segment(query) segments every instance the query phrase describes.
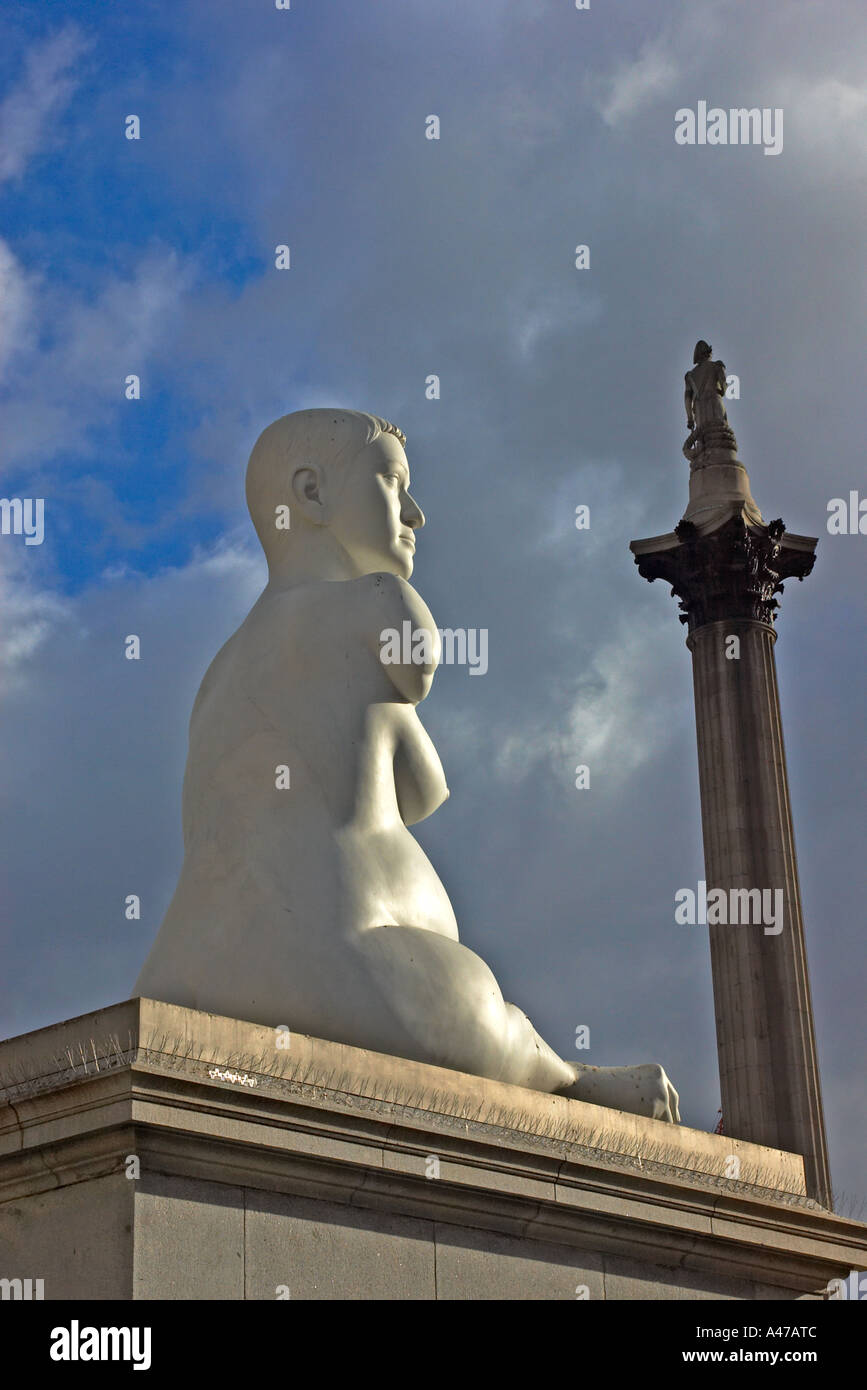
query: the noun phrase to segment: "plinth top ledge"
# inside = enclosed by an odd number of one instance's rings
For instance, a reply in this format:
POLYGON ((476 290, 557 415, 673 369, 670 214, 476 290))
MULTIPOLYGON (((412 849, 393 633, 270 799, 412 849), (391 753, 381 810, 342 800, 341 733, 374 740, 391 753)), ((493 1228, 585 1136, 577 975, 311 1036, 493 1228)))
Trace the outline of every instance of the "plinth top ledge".
POLYGON ((0 1108, 40 1102, 41 1097, 121 1070, 170 1072, 176 1081, 234 1092, 236 1097, 302 1100, 335 1108, 364 1106, 367 1113, 412 1112, 419 1124, 493 1127, 530 1143, 592 1149, 604 1163, 661 1163, 687 1181, 717 1182, 729 1175, 732 1155, 738 1155, 742 1181, 798 1199, 806 1196, 803 1161, 799 1155, 591 1104, 321 1039, 142 998, 138 998, 0 1042, 0 1108))

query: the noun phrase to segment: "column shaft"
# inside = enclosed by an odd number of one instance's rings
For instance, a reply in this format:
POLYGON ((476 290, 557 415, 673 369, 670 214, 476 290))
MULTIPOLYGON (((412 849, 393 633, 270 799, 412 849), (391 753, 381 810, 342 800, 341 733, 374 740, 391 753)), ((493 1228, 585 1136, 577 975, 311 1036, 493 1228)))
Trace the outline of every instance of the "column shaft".
POLYGON ((724 1125, 727 1135, 804 1154, 808 1192, 824 1205, 832 1205, 799 885, 774 656, 775 630, 766 623, 741 617, 710 622, 694 629, 686 640, 692 654, 707 889, 782 890, 782 931, 770 935, 760 923, 709 926, 724 1125), (739 658, 726 657, 726 638, 739 638, 739 658))

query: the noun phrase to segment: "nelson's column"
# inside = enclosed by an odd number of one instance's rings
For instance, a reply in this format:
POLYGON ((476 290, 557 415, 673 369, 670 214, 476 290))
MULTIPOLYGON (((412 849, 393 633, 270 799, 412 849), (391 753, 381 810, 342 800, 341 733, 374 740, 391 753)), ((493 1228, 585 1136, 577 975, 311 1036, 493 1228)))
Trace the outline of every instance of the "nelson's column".
POLYGON ((766 890, 782 890, 782 929, 765 930, 752 914, 733 925, 730 912, 708 912, 724 1130, 727 1135, 803 1154, 808 1194, 828 1208, 832 1201, 797 867, 774 654, 777 599, 786 578, 804 579, 813 568, 816 539, 787 533, 782 520, 763 522, 725 410, 726 371, 705 341, 699 341, 686 379, 685 406, 690 434, 683 447, 690 464, 689 505, 674 532, 630 543, 640 574, 649 581, 663 578, 677 597, 692 659, 707 894, 752 907, 766 890))

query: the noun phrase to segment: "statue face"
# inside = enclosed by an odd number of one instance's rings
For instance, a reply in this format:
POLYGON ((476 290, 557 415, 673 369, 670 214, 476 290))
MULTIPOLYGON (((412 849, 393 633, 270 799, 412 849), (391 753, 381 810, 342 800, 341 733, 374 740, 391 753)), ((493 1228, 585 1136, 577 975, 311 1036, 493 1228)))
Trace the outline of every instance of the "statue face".
POLYGON ((415 546, 414 532, 424 524, 424 516, 409 492, 409 469, 403 448, 395 435, 383 434, 361 451, 348 467, 346 478, 334 502, 329 528, 355 565, 359 575, 383 571, 408 579, 412 575, 415 546))

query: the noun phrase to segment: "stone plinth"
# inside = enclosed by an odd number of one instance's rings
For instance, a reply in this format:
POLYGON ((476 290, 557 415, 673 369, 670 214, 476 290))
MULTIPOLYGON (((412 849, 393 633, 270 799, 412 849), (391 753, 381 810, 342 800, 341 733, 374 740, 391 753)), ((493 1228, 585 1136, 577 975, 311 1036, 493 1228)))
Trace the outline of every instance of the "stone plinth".
POLYGON ((408 1061, 141 999, 0 1043, 0 1278, 43 1279, 46 1299, 614 1299, 821 1298, 829 1280, 867 1266, 867 1227, 830 1214, 805 1195, 804 1160, 792 1154, 408 1061))

